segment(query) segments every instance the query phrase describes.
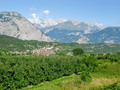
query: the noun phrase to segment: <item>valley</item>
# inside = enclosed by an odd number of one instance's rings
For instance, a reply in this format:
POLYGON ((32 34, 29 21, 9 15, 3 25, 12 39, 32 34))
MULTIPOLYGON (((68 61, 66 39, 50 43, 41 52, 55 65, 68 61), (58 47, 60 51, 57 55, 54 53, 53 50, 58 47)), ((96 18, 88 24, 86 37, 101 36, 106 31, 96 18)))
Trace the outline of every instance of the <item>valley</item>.
POLYGON ((53 50, 51 51, 56 53, 56 54, 61 51, 65 51, 67 53, 72 53, 72 50, 76 48, 81 48, 83 49, 85 54, 91 54, 96 53, 94 54, 103 53, 112 53, 112 54, 116 53, 120 51, 120 44, 107 44, 103 43, 95 44, 84 44, 72 43, 68 43, 52 42, 45 42, 33 40, 29 41, 30 40, 23 40, 17 39, 13 37, 2 35, 0 35, 0 39, 1 37, 0 42, 1 42, 0 45, 0 51, 3 52, 13 52, 17 51, 19 52, 26 53, 26 54, 30 52, 30 54, 33 50, 37 50, 41 49, 42 51, 42 47, 45 51, 53 50))
MULTIPOLYGON (((0 15, 0 90, 87 90, 120 90, 120 26, 108 26, 106 27, 102 24, 86 22, 80 21, 76 19, 71 19, 45 20, 36 17, 36 14, 32 14, 33 18, 27 19, 19 13, 15 12, 1 12, 0 15)), ((45 10, 43 14, 49 14, 49 10, 45 10)))

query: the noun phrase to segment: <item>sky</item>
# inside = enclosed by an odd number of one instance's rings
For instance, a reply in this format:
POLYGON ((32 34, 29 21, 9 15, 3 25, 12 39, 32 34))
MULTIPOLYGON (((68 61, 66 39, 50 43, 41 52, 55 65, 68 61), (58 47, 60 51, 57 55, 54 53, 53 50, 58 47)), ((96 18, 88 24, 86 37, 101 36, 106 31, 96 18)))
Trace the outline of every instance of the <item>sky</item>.
POLYGON ((24 16, 24 17, 28 19, 35 15, 39 16, 39 18, 44 19, 54 19, 52 20, 61 19, 76 19, 80 21, 96 23, 98 23, 102 24, 106 26, 120 26, 120 0, 0 0, 0 12, 7 11, 14 11, 19 13, 24 16))

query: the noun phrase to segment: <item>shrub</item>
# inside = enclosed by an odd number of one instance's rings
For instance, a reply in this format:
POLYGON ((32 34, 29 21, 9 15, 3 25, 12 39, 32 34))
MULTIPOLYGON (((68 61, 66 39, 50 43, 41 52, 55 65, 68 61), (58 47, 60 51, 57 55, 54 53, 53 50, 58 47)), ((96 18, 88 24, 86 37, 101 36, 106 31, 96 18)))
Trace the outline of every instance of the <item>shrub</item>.
POLYGON ((98 59, 97 58, 93 56, 88 56, 90 57, 86 57, 82 58, 82 62, 85 63, 85 64, 90 72, 94 72, 98 66, 98 59))
POLYGON ((73 55, 76 55, 74 56, 79 55, 85 54, 84 53, 84 51, 80 48, 75 48, 77 49, 73 49, 73 55))
POLYGON ((65 56, 66 54, 66 52, 64 51, 60 51, 57 55, 65 56))
POLYGON ((92 80, 92 79, 89 72, 88 71, 84 71, 79 75, 81 76, 81 80, 85 82, 91 82, 92 80))

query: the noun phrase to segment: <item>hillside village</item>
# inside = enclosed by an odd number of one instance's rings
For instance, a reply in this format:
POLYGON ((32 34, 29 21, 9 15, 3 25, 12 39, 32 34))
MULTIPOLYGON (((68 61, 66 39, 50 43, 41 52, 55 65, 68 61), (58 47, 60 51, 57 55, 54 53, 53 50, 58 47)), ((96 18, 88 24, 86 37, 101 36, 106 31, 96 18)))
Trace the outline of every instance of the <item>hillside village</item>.
POLYGON ((45 47, 43 47, 39 49, 29 50, 24 51, 24 52, 15 51, 11 51, 8 53, 19 55, 27 55, 29 54, 42 55, 46 56, 51 55, 55 55, 57 51, 59 51, 63 48, 59 46, 58 47, 48 46, 45 47))

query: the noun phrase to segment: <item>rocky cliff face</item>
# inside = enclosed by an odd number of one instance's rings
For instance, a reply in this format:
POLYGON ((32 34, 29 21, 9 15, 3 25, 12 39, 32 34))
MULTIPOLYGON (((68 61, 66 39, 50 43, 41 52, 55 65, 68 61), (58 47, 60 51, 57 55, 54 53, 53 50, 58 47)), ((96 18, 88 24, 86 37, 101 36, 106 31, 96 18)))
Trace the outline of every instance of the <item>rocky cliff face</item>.
POLYGON ((26 40, 32 40, 47 41, 52 41, 50 37, 49 37, 44 34, 30 22, 22 16, 19 14, 15 12, 1 12, 0 15, 0 33, 1 35, 5 35, 15 37, 19 39, 26 40))

